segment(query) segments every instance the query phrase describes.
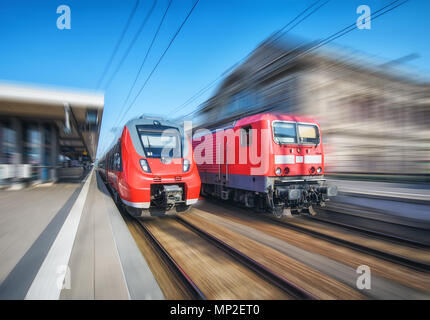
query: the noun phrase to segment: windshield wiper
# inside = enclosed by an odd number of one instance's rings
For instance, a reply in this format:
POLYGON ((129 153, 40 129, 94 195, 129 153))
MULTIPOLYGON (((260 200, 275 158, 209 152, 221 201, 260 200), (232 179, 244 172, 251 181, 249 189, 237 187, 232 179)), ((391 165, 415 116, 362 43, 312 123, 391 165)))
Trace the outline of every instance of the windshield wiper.
POLYGON ((152 154, 152 149, 151 144, 150 144, 148 135, 146 135, 148 146, 149 151, 150 149, 151 156, 152 154))

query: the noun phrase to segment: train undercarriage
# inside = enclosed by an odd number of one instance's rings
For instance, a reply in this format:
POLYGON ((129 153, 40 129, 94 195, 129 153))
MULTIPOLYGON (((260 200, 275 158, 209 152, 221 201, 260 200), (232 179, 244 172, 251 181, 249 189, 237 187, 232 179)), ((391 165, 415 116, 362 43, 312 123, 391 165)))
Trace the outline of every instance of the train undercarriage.
POLYGON ((149 208, 142 208, 125 205, 117 192, 107 184, 113 195, 115 202, 123 206, 129 214, 135 217, 145 218, 159 216, 172 216, 181 213, 188 212, 191 206, 186 204, 184 189, 184 184, 155 184, 151 185, 151 200, 149 208))
POLYGON ((337 186, 326 186, 323 180, 308 182, 303 181, 293 182, 275 181, 267 187, 266 192, 259 192, 233 188, 226 187, 222 185, 206 184, 202 184, 202 195, 211 196, 238 203, 247 208, 268 212, 279 218, 296 214, 300 214, 304 211, 312 215, 316 215, 315 206, 324 206, 329 197, 337 195, 337 186))

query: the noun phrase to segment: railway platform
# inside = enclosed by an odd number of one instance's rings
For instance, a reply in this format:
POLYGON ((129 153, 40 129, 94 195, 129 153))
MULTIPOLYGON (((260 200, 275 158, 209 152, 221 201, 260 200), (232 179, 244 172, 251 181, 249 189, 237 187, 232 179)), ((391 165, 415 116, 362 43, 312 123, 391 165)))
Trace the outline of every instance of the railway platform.
POLYGON ((422 204, 430 204, 430 185, 422 183, 401 183, 385 182, 369 181, 347 180, 342 180, 330 179, 330 182, 337 185, 340 191, 345 195, 356 196, 379 199, 422 204))
POLYGON ((1 191, 0 196, 1 205, 0 212, 0 299, 164 299, 163 294, 145 260, 138 248, 117 208, 100 177, 95 171, 91 170, 78 180, 50 185, 42 185, 15 191, 1 191))
POLYGON ((360 212, 360 215, 367 215, 370 217, 393 221, 395 220, 414 225, 425 225, 430 229, 430 216, 429 212, 430 200, 430 186, 427 184, 421 184, 368 181, 346 180, 329 179, 327 183, 337 185, 339 192, 338 196, 332 199, 332 203, 328 207, 335 207, 344 209, 344 205, 361 208, 368 213, 360 212))

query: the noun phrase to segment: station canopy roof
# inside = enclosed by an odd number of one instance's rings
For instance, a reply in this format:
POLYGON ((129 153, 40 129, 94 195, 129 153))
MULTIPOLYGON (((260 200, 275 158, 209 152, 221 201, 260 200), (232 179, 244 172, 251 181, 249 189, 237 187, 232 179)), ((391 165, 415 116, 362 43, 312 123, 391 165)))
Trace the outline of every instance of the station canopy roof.
POLYGON ((97 148, 104 105, 104 95, 100 93, 82 91, 20 85, 5 83, 0 83, 0 118, 7 118, 15 117, 23 120, 49 122, 56 124, 58 128, 60 149, 71 150, 72 153, 85 155, 87 154, 94 162, 97 148))

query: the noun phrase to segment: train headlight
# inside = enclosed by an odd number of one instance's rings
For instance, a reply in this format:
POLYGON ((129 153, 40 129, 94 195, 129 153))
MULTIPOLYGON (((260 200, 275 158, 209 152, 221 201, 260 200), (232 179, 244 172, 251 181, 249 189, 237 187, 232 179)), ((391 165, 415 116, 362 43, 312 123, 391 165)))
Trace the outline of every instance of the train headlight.
POLYGON ((322 172, 322 168, 320 167, 318 167, 317 172, 318 174, 322 172))
POLYGON ((288 200, 296 200, 300 199, 302 192, 300 189, 291 189, 289 190, 288 191, 288 200))
POLYGON ((190 167, 190 161, 186 159, 184 159, 183 164, 183 172, 185 172, 189 171, 190 167))
POLYGON ((282 170, 282 169, 278 167, 277 169, 276 167, 275 174, 279 176, 280 174, 281 176, 282 170))
POLYGON ((148 163, 146 159, 140 159, 140 164, 143 171, 147 173, 151 173, 151 171, 148 163))

